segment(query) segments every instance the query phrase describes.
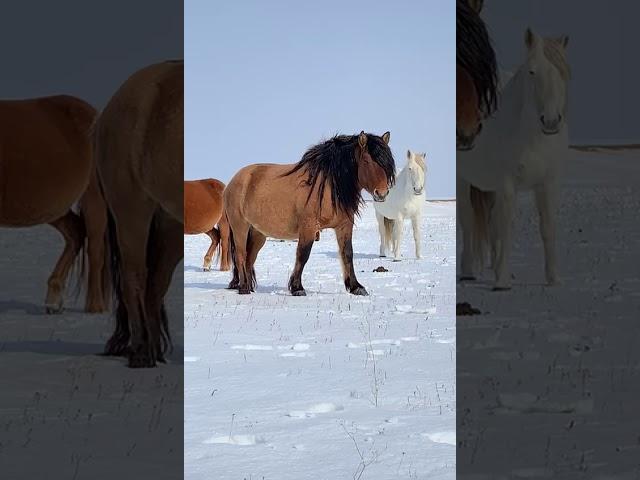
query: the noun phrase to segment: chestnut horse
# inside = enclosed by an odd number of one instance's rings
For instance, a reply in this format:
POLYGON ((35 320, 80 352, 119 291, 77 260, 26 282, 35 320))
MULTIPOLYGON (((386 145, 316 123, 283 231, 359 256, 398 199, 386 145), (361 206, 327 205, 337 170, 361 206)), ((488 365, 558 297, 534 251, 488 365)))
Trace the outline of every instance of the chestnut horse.
POLYGON ((390 133, 386 132, 382 137, 362 132, 353 136, 337 136, 308 150, 297 164, 254 164, 243 168, 233 177, 224 192, 225 209, 231 229, 231 250, 234 267, 229 289, 237 289, 241 295, 253 292, 256 282, 254 267, 257 256, 267 237, 292 240, 298 239, 295 267, 289 281, 289 289, 293 296, 306 295, 300 279, 318 231, 327 228, 335 229, 346 289, 354 295, 368 295, 367 291, 357 280, 353 263, 352 238, 354 219, 363 203, 361 192, 363 188, 372 195, 375 201, 383 201, 395 179, 395 163, 389 146, 390 133))
POLYGON ((473 148, 475 139, 482 129, 482 117, 489 115, 495 110, 497 102, 497 67, 495 55, 485 24, 479 15, 483 5, 483 0, 457 0, 456 17, 457 34, 456 41, 456 142, 457 150, 465 151, 473 148))
POLYGON ((112 97, 95 125, 95 156, 102 187, 109 210, 108 234, 116 301, 116 328, 105 349, 105 355, 127 355, 129 367, 154 367, 157 361, 164 361, 164 356, 171 344, 164 301, 175 268, 183 256, 183 94, 184 90, 183 61, 168 61, 149 66, 133 74, 112 97))
POLYGON ((89 271, 85 310, 93 313, 104 312, 106 303, 105 296, 109 290, 108 272, 105 267, 105 251, 104 234, 106 226, 106 207, 100 191, 92 158, 90 129, 97 112, 92 106, 80 99, 69 96, 52 96, 32 99, 0 101, 0 227, 27 227, 48 223, 61 233, 65 241, 65 248, 48 280, 48 289, 45 302, 47 313, 58 313, 63 310, 65 285, 76 264, 79 284, 82 280, 86 246, 88 249, 89 271), (79 207, 79 215, 71 208, 77 203, 79 207))
POLYGON ((213 254, 217 249, 220 260, 220 271, 226 271, 230 269, 229 234, 229 228, 225 215, 223 219, 223 193, 225 186, 223 182, 215 179, 204 179, 198 180, 184 181, 184 234, 200 234, 205 233, 211 238, 211 244, 204 257, 203 270, 210 271, 213 254))

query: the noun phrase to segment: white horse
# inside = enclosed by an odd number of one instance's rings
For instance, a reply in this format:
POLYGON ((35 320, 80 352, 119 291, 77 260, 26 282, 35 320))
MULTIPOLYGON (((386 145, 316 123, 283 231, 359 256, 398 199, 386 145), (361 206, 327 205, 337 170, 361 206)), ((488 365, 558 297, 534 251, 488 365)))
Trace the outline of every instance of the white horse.
POLYGON ((379 227, 380 241, 380 256, 385 258, 387 246, 393 252, 395 262, 401 259, 400 249, 403 231, 404 218, 410 218, 412 222, 415 245, 416 258, 421 258, 420 222, 425 201, 426 153, 414 153, 409 150, 407 154, 407 164, 397 176, 395 185, 391 188, 384 202, 373 202, 379 227))
POLYGON ((570 71, 566 58, 567 36, 556 38, 542 38, 527 28, 524 39, 527 50, 526 61, 508 81, 500 93, 498 109, 494 117, 485 121, 483 134, 478 137, 475 148, 469 152, 457 152, 458 196, 458 213, 463 233, 463 246, 461 266, 461 280, 475 278, 474 270, 477 265, 484 266, 487 243, 491 241, 496 290, 510 289, 511 275, 508 263, 512 240, 512 225, 516 192, 524 189, 533 190, 539 216, 540 231, 544 247, 546 280, 549 285, 557 284, 555 241, 556 234, 555 217, 559 178, 568 152, 568 86, 570 71))

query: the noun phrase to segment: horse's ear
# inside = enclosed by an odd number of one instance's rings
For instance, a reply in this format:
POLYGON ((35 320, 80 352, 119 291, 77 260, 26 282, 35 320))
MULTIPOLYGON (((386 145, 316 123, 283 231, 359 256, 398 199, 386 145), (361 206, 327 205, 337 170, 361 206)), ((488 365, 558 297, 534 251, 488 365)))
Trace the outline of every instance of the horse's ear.
POLYGON ((567 35, 562 35, 559 40, 560 43, 564 49, 566 49, 568 45, 569 41, 569 36, 567 35))
POLYGON ((484 1, 482 0, 468 0, 469 4, 474 11, 479 15, 482 10, 484 1))
POLYGON ((358 138, 358 142, 361 148, 365 148, 367 143, 367 137, 364 131, 361 131, 358 138))
POLYGON ((407 150, 407 158, 410 159, 411 157, 411 151, 409 150, 407 150))
POLYGON ((531 29, 531 28, 528 27, 525 33, 525 45, 530 49, 535 45, 537 40, 536 36, 531 29))
POLYGON ((388 145, 390 140, 390 133, 391 132, 387 131, 382 136, 383 141, 388 145))

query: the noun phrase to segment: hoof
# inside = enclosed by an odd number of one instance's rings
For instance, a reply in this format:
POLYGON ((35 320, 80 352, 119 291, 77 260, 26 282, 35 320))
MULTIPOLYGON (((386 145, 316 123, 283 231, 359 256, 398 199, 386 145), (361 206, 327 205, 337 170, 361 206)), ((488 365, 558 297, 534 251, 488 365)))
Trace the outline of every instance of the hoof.
POLYGON ((350 293, 354 295, 364 296, 368 296, 369 295, 367 291, 362 285, 351 290, 350 293))
POLYGON ((395 258, 394 257, 393 262, 399 262, 402 260, 399 258, 395 258))
POLYGON ((128 345, 128 339, 121 338, 114 340, 108 341, 103 354, 105 356, 112 356, 121 357, 128 356, 131 352, 130 348, 128 345))
POLYGON ((107 312, 107 308, 103 305, 90 305, 85 307, 85 313, 94 314, 98 314, 105 313, 107 312))
POLYGON ((463 275, 465 276, 460 276, 459 280, 462 282, 467 281, 475 281, 476 279, 476 277, 471 275, 463 275))
POLYGON ((382 254, 381 255, 380 253, 379 258, 386 258, 386 255, 382 254))
POLYGON ((232 290, 237 290, 239 287, 239 283, 233 282, 234 281, 230 282, 228 286, 227 285, 227 289, 232 290))
POLYGON ((132 353, 129 355, 129 359, 128 368, 151 368, 156 367, 156 362, 154 358, 149 354, 145 353, 137 352, 139 353, 132 353))
POLYGON ((45 308, 46 314, 52 315, 53 314, 61 314, 64 310, 63 306, 61 304, 59 305, 45 305, 45 308))
POLYGON ((241 295, 246 295, 250 294, 252 290, 249 288, 238 288, 238 293, 241 295))
POLYGON ((307 295, 305 290, 303 289, 294 291, 291 292, 292 296, 305 296, 307 295))
POLYGON ((497 286, 493 287, 492 291, 497 292, 506 291, 510 291, 511 289, 511 287, 510 287, 497 286))

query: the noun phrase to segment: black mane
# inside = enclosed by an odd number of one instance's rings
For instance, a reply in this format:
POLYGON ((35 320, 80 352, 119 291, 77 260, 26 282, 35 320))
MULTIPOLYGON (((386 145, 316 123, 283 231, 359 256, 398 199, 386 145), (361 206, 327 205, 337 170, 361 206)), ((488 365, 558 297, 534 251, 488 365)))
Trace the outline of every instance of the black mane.
MULTIPOLYGON (((356 155, 359 136, 336 135, 332 138, 308 149, 300 160, 285 176, 304 170, 308 175, 307 183, 311 186, 307 200, 308 203, 319 181, 317 193, 320 208, 321 208, 326 184, 330 184, 332 204, 335 211, 341 211, 350 216, 359 215, 359 210, 363 202, 361 191, 358 185, 358 167, 356 155)), ((367 133, 367 150, 372 159, 385 171, 388 183, 392 185, 395 181, 395 162, 390 149, 381 137, 367 133)))
POLYGON ((476 11, 471 8, 467 0, 457 0, 456 19, 456 64, 465 69, 472 78, 479 97, 479 108, 487 114, 491 114, 497 107, 497 66, 495 54, 485 24, 476 11))

